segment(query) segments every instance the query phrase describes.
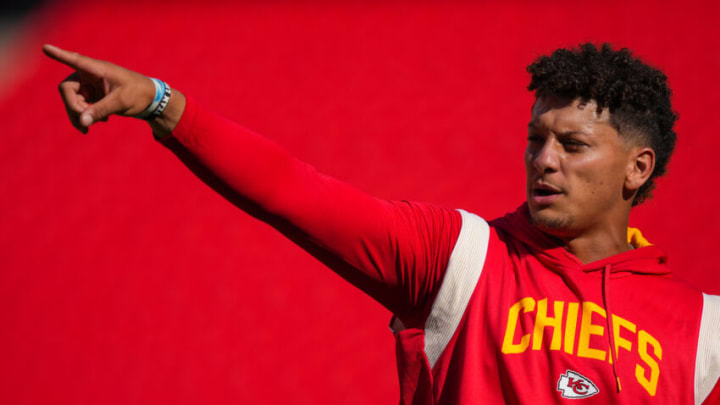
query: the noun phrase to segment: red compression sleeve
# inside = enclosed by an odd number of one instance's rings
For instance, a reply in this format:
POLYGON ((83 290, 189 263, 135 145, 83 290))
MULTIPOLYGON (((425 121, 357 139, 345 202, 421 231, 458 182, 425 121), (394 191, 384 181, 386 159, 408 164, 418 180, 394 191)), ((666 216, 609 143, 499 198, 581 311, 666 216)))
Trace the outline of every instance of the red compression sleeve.
POLYGON ((409 201, 392 201, 375 198, 329 176, 319 173, 311 166, 295 158, 271 140, 256 134, 204 107, 188 96, 185 111, 172 136, 162 141, 199 177, 230 201, 253 216, 270 224, 343 277, 370 295, 406 322, 423 317, 439 285, 461 225, 461 217, 457 211, 409 201))

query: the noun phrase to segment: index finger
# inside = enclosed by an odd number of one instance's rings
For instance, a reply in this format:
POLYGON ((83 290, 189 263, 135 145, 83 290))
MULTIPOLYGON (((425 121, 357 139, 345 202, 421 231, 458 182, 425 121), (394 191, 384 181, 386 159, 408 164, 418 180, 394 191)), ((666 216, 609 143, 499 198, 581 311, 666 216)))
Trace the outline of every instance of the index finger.
POLYGON ((101 75, 101 64, 96 60, 80 54, 76 52, 70 52, 49 44, 45 44, 42 49, 45 54, 53 59, 66 65, 76 70, 83 71, 97 75, 101 75))

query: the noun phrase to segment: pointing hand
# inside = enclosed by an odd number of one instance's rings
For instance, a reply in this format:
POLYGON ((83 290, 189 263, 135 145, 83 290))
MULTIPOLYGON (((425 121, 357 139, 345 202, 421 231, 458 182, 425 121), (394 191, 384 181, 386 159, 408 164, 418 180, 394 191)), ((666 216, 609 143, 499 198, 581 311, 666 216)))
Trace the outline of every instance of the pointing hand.
POLYGON ((144 111, 151 103, 155 95, 155 85, 150 78, 106 61, 98 60, 74 52, 70 52, 51 45, 47 44, 43 46, 44 53, 53 59, 70 67, 76 71, 60 83, 58 87, 69 118, 74 127, 83 133, 87 133, 90 126, 99 121, 106 121, 110 115, 114 114, 126 116, 135 116, 144 111))

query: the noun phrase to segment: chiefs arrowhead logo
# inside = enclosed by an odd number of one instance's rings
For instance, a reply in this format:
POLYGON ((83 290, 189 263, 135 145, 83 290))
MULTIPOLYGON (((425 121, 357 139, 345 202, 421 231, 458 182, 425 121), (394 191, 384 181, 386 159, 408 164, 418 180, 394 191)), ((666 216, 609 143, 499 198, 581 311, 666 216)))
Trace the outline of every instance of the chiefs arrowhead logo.
POLYGON ((592 381, 577 372, 567 369, 565 374, 561 375, 558 381, 557 390, 561 392, 563 398, 576 399, 586 398, 598 394, 599 390, 592 381))

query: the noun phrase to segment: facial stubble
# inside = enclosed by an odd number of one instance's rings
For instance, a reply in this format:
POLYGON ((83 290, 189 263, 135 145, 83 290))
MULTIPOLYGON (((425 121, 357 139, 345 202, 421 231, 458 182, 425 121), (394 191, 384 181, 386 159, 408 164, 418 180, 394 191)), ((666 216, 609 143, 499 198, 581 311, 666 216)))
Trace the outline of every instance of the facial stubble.
POLYGON ((561 234, 570 229, 576 219, 570 214, 562 214, 559 216, 553 216, 545 214, 541 210, 534 213, 531 212, 530 216, 532 224, 541 230, 552 235, 561 234))

